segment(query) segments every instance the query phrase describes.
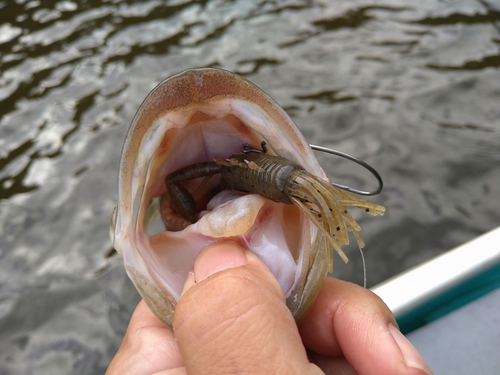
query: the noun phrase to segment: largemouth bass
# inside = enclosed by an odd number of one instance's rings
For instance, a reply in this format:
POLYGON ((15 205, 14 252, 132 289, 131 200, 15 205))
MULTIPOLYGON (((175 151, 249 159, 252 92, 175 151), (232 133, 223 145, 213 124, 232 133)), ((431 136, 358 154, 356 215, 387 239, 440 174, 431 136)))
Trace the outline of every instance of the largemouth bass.
POLYGON ((220 69, 191 69, 169 78, 159 84, 144 100, 133 120, 126 138, 120 162, 118 200, 113 216, 111 231, 115 249, 123 256, 126 271, 151 310, 168 326, 172 326, 174 308, 196 257, 205 246, 216 241, 231 239, 252 251, 267 265, 279 282, 287 298, 287 304, 297 321, 305 314, 316 297, 324 278, 333 265, 333 248, 346 260, 341 247, 349 242, 348 232, 352 231, 359 245, 363 246, 359 226, 344 207, 354 206, 372 214, 383 214, 384 208, 338 189, 330 184, 307 142, 290 118, 278 104, 252 83, 228 71, 220 69), (258 173, 267 173, 267 159, 276 160, 277 168, 282 164, 292 165, 301 175, 288 176, 289 187, 282 192, 288 200, 277 200, 267 196, 262 186, 250 188, 252 180, 245 185, 223 175, 231 168, 238 173, 255 173, 260 185, 268 181, 258 173), (148 235, 148 226, 161 213, 165 229, 148 235), (254 149, 247 153, 241 145, 261 145, 265 145, 264 156, 257 157, 261 152, 254 149), (206 194, 229 179, 232 184, 214 195, 206 194), (189 203, 189 215, 182 215, 184 201, 189 203), (177 177, 197 169, 190 179, 177 177), (208 166, 213 169, 207 172, 198 168, 208 166), (223 174, 208 179, 211 174, 223 174))

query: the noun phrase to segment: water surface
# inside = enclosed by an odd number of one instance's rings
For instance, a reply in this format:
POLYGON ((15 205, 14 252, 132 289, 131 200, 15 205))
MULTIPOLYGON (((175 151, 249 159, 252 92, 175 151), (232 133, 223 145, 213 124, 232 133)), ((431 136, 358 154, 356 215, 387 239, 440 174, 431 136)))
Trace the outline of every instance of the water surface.
MULTIPOLYGON (((126 131, 138 106, 150 90, 164 78, 190 67, 223 67, 245 76, 277 100, 289 113, 309 141, 356 155, 373 165, 384 178, 385 190, 373 200, 388 207, 384 218, 361 217, 369 287, 500 225, 500 3, 496 1, 420 1, 418 5, 402 0, 372 1, 120 1, 90 0, 72 1, 4 0, 0 2, 0 373, 5 374, 102 374, 119 345, 131 312, 140 298, 126 276, 119 256, 113 251, 109 238, 109 221, 116 197, 118 162, 126 131)), ((375 183, 366 172, 346 161, 319 154, 320 162, 334 181, 366 189, 375 183)), ((348 266, 336 261, 335 276, 358 282, 362 281, 361 260, 353 248, 348 266)))

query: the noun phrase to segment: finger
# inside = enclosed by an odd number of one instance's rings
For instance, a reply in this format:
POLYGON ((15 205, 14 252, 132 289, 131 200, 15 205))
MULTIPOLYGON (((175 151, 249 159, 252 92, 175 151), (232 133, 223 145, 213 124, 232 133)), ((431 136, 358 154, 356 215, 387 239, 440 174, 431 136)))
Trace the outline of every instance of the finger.
MULTIPOLYGON (((370 291, 357 285, 336 279, 326 278, 316 301, 308 314, 300 324, 299 329, 305 346, 320 355, 332 357, 344 356, 350 364, 359 375, 391 374, 433 374, 428 366, 416 350, 399 331, 397 324, 390 310, 380 298, 370 291)), ((326 362, 322 359, 323 367, 326 362)))
POLYGON ((182 366, 182 360, 172 331, 165 326, 151 311, 147 306, 145 302, 141 301, 136 308, 132 316, 121 346, 109 366, 106 375, 130 374, 139 375, 150 375, 168 369, 175 369, 182 366))
POLYGON ((324 371, 325 375, 358 375, 351 365, 349 363, 343 356, 335 357, 324 356, 316 353, 309 352, 309 358, 311 362, 316 364, 318 367, 324 371))
POLYGON ((177 305, 174 316, 174 329, 188 374, 214 374, 231 373, 262 374, 266 373, 309 374, 321 373, 319 369, 309 362, 294 320, 285 303, 284 293, 277 281, 267 268, 254 254, 232 242, 225 242, 212 245, 204 249, 196 259, 191 281, 187 281, 185 290, 177 305))

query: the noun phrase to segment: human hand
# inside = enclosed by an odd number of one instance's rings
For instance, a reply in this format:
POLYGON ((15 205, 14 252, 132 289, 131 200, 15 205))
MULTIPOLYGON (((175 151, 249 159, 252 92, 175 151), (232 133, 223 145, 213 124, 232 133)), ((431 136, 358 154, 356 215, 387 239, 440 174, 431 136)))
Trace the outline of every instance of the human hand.
POLYGON ((206 247, 196 259, 193 271, 189 276, 175 311, 174 320, 175 334, 152 313, 143 301, 139 303, 132 317, 121 347, 108 368, 107 375, 128 374, 138 375, 233 374, 334 374, 383 375, 428 374, 432 373, 420 355, 399 331, 393 316, 382 300, 370 291, 354 284, 327 277, 311 310, 298 327, 285 303, 285 296, 278 282, 263 263, 254 254, 232 242, 222 242, 206 247))

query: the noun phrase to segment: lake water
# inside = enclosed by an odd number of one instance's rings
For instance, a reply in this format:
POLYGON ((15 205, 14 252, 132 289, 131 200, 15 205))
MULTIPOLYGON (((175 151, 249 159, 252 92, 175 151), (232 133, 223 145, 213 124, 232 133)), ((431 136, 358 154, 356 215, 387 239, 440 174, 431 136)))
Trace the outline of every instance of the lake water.
MULTIPOLYGON (((159 1, 82 0, 78 1, 0 0, 0 372, 4 374, 102 374, 121 342, 129 318, 139 298, 109 240, 109 220, 116 199, 118 164, 123 141, 134 113, 148 92, 164 78, 190 67, 221 67, 239 73, 262 88, 287 110, 310 142, 356 155, 374 166, 385 180, 383 193, 370 199, 387 207, 385 217, 361 217, 369 287, 500 225, 500 0, 423 0, 417 3, 400 0, 374 1, 159 1)), ((351 163, 328 155, 317 155, 333 181, 368 190, 376 184, 370 175, 351 163)), ((351 248, 347 265, 336 262, 334 276, 361 283, 362 265, 357 248, 351 248)))

